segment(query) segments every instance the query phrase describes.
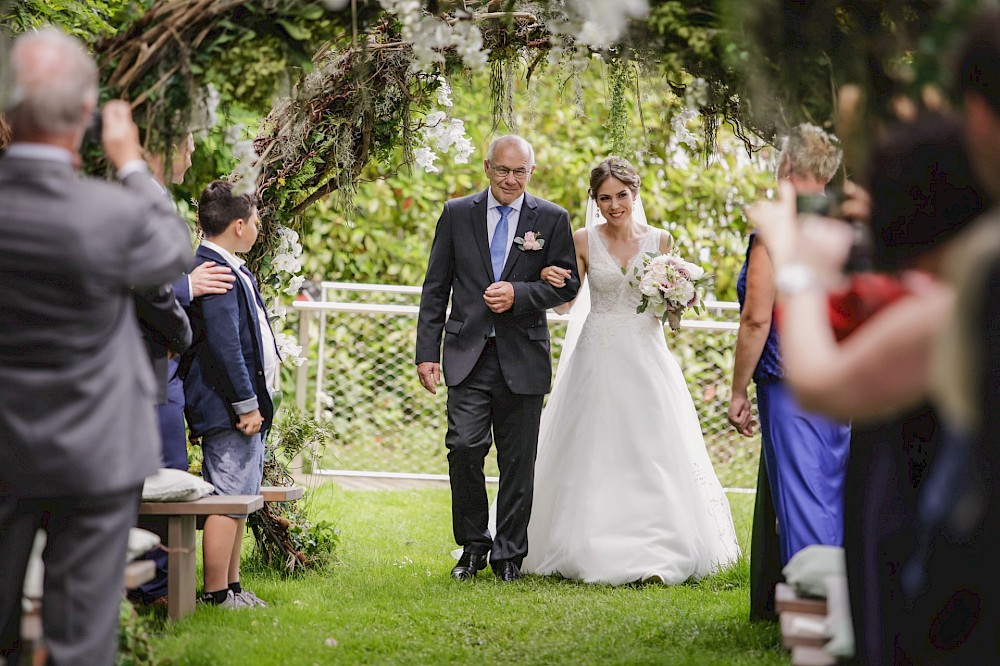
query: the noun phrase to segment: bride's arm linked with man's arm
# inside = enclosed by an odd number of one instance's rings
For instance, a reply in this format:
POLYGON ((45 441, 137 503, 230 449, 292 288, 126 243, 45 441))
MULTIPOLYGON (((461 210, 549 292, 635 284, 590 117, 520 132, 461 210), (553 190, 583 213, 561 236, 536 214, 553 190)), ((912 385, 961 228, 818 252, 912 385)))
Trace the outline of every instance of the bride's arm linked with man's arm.
MULTIPOLYGON (((581 229, 574 233, 572 237, 574 245, 576 260, 576 273, 579 286, 573 299, 557 305, 552 308, 558 314, 566 314, 570 312, 579 295, 584 279, 587 274, 589 262, 587 233, 587 229, 581 229)), ((573 273, 571 269, 552 264, 542 269, 539 278, 557 288, 563 288, 572 277, 573 273)))
POLYGON ((546 310, 550 308, 557 308, 573 301, 576 297, 582 283, 582 273, 577 272, 572 258, 577 256, 568 213, 559 207, 557 217, 551 228, 550 236, 545 243, 546 258, 554 262, 541 271, 557 269, 563 280, 548 280, 540 274, 538 280, 512 283, 514 294, 514 301, 511 308, 512 314, 519 314, 533 310, 546 310))

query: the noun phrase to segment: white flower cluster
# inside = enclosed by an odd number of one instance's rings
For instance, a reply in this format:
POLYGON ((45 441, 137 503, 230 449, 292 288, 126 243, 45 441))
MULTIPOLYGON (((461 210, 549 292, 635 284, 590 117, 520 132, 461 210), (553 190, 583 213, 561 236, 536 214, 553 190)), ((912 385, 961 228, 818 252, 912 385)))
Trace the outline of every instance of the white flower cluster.
MULTIPOLYGON (((438 152, 443 153, 453 149, 455 162, 461 164, 467 163, 474 150, 474 146, 466 135, 463 120, 450 117, 443 111, 435 110, 428 114, 421 132, 421 144, 414 152, 414 159, 417 165, 429 173, 439 172, 438 167, 434 164, 438 157, 438 152)), ((441 84, 438 93, 438 100, 441 106, 452 107, 451 89, 443 78, 439 77, 441 84)))
POLYGON ((481 33, 478 27, 470 20, 459 20, 452 28, 456 50, 467 68, 474 70, 480 70, 488 61, 489 51, 483 48, 483 42, 481 33))
POLYGON ((452 96, 453 92, 451 87, 447 80, 442 76, 438 75, 435 79, 438 81, 439 87, 437 93, 437 100, 439 105, 449 108, 453 106, 452 96))
POLYGON ((292 275, 286 288, 285 293, 293 296, 297 294, 304 281, 304 277, 299 274, 302 269, 301 256, 303 248, 299 241, 298 233, 287 227, 279 226, 276 233, 279 239, 279 243, 272 261, 273 270, 287 273, 292 275))
POLYGON ((253 141, 246 137, 245 126, 238 124, 227 129, 225 133, 225 142, 231 145, 233 155, 238 159, 239 163, 229 178, 234 184, 233 192, 238 195, 253 194, 256 188, 256 181, 260 171, 259 156, 254 148, 253 141))
POLYGON ((671 127, 673 134, 671 143, 685 144, 694 151, 697 147, 698 136, 689 130, 688 125, 699 116, 698 110, 690 106, 686 106, 681 110, 675 114, 671 120, 671 127))
POLYGON ((402 39, 411 45, 414 57, 412 69, 418 72, 429 72, 436 66, 444 63, 443 50, 454 47, 462 58, 465 65, 471 69, 479 69, 487 62, 488 52, 483 50, 481 33, 469 16, 457 21, 452 26, 442 18, 423 13, 420 0, 378 0, 383 9, 397 17, 402 27, 402 39))
POLYGON ((649 12, 648 0, 619 0, 615 3, 604 0, 569 0, 567 7, 582 19, 582 25, 576 35, 576 40, 594 48, 609 48, 625 34, 629 18, 645 18, 649 12))
POLYGON ((695 78, 686 88, 684 100, 684 107, 672 117, 671 122, 672 135, 667 148, 668 152, 671 156, 671 163, 678 168, 687 168, 690 163, 690 157, 681 145, 685 145, 693 151, 698 149, 698 136, 689 129, 689 124, 696 120, 700 114, 699 110, 707 105, 708 99, 708 84, 703 78, 695 78))
POLYGON ((685 102, 687 107, 702 108, 708 104, 708 98, 709 86, 705 79, 699 77, 693 79, 686 89, 685 94, 685 102))
POLYGON ((303 347, 297 344, 293 336, 286 333, 277 333, 275 336, 275 341, 280 355, 283 361, 290 361, 297 366, 301 366, 306 360, 302 355, 303 347))

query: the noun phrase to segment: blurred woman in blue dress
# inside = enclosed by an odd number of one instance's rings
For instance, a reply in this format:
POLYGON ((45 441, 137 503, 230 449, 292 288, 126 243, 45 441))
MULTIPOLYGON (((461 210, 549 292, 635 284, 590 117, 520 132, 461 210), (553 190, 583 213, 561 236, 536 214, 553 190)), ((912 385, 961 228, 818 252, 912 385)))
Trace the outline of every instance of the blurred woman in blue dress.
MULTIPOLYGON (((773 588, 781 568, 796 552, 809 545, 843 545, 843 486, 850 439, 850 426, 801 409, 784 382, 774 312, 776 289, 773 266, 764 246, 751 233, 746 259, 736 284, 741 312, 735 355, 729 421, 742 435, 753 436, 748 388, 751 378, 756 386, 762 445, 762 457, 752 547, 751 617, 759 620, 773 613, 773 588), (776 517, 778 528, 778 548, 773 548, 773 523, 776 517), (766 497, 771 496, 772 507, 767 506, 766 497)), ((841 162, 842 152, 835 138, 816 126, 804 124, 794 127, 784 141, 778 164, 778 179, 790 181, 798 195, 823 195, 841 162)))

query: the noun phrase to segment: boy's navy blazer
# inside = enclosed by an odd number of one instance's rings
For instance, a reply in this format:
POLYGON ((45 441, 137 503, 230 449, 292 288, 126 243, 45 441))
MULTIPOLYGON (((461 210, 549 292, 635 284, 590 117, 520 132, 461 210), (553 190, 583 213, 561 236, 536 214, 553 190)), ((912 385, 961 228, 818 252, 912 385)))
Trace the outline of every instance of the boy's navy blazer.
POLYGON ((210 261, 229 266, 238 277, 233 288, 222 294, 213 294, 194 299, 188 309, 193 333, 193 343, 180 367, 184 382, 186 410, 189 427, 195 437, 235 428, 237 414, 247 413, 259 408, 264 420, 263 429, 269 429, 274 409, 265 378, 260 324, 255 300, 263 306, 255 281, 252 291, 239 275, 240 269, 231 265, 216 251, 201 245, 195 252, 195 266, 210 261))

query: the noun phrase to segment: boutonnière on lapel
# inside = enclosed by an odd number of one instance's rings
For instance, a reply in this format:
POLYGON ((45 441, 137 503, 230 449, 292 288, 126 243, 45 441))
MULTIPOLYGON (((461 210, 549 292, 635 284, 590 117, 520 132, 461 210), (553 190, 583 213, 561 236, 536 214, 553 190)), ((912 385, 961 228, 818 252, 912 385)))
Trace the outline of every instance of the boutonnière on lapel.
POLYGON ((523 238, 519 237, 514 239, 514 243, 516 243, 522 251, 535 251, 540 250, 543 248, 545 241, 536 231, 526 231, 523 238))

